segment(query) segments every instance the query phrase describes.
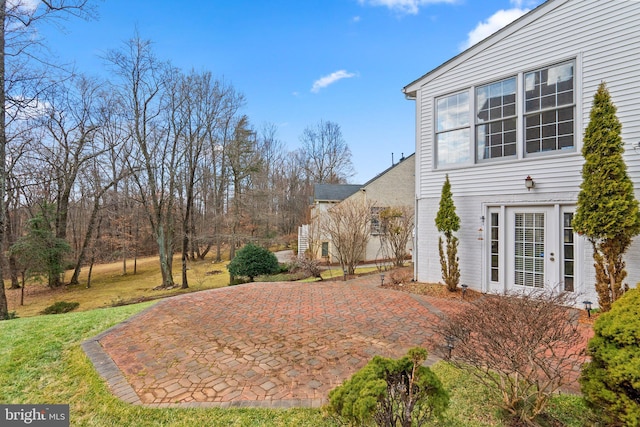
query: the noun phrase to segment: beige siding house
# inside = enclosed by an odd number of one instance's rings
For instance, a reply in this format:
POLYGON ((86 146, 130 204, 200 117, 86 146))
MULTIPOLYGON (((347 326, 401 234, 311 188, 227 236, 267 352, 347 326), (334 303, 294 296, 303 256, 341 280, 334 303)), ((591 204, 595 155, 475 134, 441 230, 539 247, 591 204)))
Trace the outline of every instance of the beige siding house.
MULTIPOLYGON (((401 158, 398 162, 363 185, 341 185, 319 184, 315 186, 314 199, 311 208, 311 224, 299 228, 299 241, 307 241, 311 253, 317 258, 332 262, 333 247, 331 241, 318 230, 318 224, 323 216, 330 207, 349 199, 363 200, 373 205, 373 211, 371 212, 372 234, 363 257, 363 261, 375 261, 384 258, 380 237, 376 226, 377 220, 376 213, 382 209, 390 207, 409 207, 412 211, 415 203, 415 155, 401 158)), ((407 255, 411 254, 414 242, 410 241, 407 246, 407 255)))
MULTIPOLYGON (((403 89, 406 97, 416 102, 416 221, 415 276, 418 281, 435 282, 441 280, 438 250, 438 234, 434 222, 443 182, 448 173, 461 222, 459 252, 462 283, 484 292, 546 288, 574 292, 580 301, 587 298, 596 301, 591 253, 588 242, 573 232, 571 224, 581 180, 583 134, 588 122, 593 96, 600 82, 606 82, 623 127, 622 136, 625 143, 625 160, 636 190, 640 189, 640 17, 640 2, 628 0, 549 0, 511 24, 411 83, 403 89)), ((640 242, 636 242, 627 257, 628 283, 633 287, 640 279, 640 242)))

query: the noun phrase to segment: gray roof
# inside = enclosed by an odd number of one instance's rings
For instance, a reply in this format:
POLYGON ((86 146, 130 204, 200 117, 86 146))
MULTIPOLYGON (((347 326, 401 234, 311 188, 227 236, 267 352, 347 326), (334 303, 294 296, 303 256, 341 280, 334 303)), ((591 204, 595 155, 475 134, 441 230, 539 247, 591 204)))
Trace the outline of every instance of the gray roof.
POLYGON ((342 201, 362 188, 362 186, 358 184, 314 184, 314 201, 342 201))

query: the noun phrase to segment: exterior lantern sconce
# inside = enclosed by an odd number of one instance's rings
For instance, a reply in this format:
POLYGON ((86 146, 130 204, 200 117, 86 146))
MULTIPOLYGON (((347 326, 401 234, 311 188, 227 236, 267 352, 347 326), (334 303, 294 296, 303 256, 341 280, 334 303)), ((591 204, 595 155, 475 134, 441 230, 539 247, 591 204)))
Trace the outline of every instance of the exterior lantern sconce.
POLYGON ((532 188, 536 187, 535 186, 535 184, 534 179, 529 176, 528 175, 525 179, 525 186, 529 192, 532 188))
POLYGON ((382 287, 384 284, 384 282, 385 274, 380 274, 381 284, 382 287))
POLYGON ((583 301, 583 303, 585 306, 585 310, 587 311, 588 317, 590 317, 590 313, 592 308, 592 302, 588 300, 583 301))
POLYGON ((483 235, 484 231, 483 228, 485 221, 485 217, 484 215, 480 217, 481 226, 478 229, 478 233, 477 240, 481 241, 484 240, 483 235))
POLYGON ((452 351, 454 348, 455 347, 454 344, 455 337, 449 335, 445 337, 447 352, 448 350, 448 355, 447 359, 451 359, 451 355, 452 351))
POLYGON ((468 285, 464 284, 461 285, 462 291, 462 297, 463 301, 465 299, 465 295, 468 288, 468 285))

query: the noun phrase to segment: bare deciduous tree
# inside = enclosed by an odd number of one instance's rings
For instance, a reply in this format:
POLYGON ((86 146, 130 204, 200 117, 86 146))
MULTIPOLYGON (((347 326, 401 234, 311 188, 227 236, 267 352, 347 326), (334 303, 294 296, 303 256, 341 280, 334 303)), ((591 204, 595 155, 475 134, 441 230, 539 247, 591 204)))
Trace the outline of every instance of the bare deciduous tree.
POLYGON ((330 183, 335 184, 344 183, 355 174, 351 160, 352 155, 347 143, 344 139, 339 124, 329 121, 321 121, 314 127, 307 127, 300 138, 302 143, 301 151, 304 159, 307 174, 313 183, 330 183))
POLYGON ((414 223, 414 208, 407 206, 399 206, 397 207, 391 207, 384 209, 379 213, 381 246, 383 247, 383 253, 387 254, 387 258, 393 259, 395 267, 402 267, 407 254, 407 245, 412 235, 414 223))
POLYGON ((132 170, 137 171, 133 176, 140 192, 141 202, 146 208, 149 222, 158 247, 158 253, 162 278, 161 287, 169 288, 174 286, 172 271, 174 245, 173 247, 177 166, 181 162, 176 129, 168 129, 167 122, 162 120, 172 113, 171 108, 167 111, 163 102, 170 69, 169 65, 158 60, 153 53, 150 42, 142 39, 137 35, 123 45, 123 49, 110 51, 106 58, 120 79, 120 84, 116 87, 126 114, 132 141, 135 147, 129 159, 132 170))
POLYGON ((239 245, 239 236, 241 233, 241 225, 245 213, 247 202, 245 199, 245 195, 249 186, 251 175, 259 171, 261 167, 261 160, 257 148, 256 133, 251 127, 247 116, 242 115, 234 125, 233 139, 227 147, 226 154, 228 158, 228 162, 232 187, 230 229, 230 259, 234 258, 236 249, 239 245))
MULTIPOLYGON (((0 0, 0 105, 4 114, 0 114, 0 248, 4 248, 5 239, 7 178, 6 162, 7 158, 7 111, 13 108, 13 115, 19 107, 20 101, 27 97, 21 87, 25 82, 33 82, 27 78, 30 62, 39 58, 36 47, 40 44, 40 40, 35 36, 38 22, 66 14, 87 16, 89 12, 89 0, 52 0, 34 3, 20 0, 9 1, 5 0, 0 0)), ((6 319, 8 315, 7 301, 4 286, 0 286, 0 319, 6 319)), ((3 263, 0 256, 0 277, 3 277, 3 263)))
POLYGON ((578 327, 577 312, 565 306, 573 301, 568 294, 551 295, 540 291, 519 295, 488 295, 472 302, 462 310, 447 319, 437 328, 443 342, 448 341, 451 345, 450 362, 465 370, 494 393, 499 405, 517 419, 527 424, 544 411, 551 395, 568 382, 568 374, 584 360, 584 340, 578 327))
MULTIPOLYGON (((90 162, 110 149, 101 144, 101 140, 94 138, 100 126, 97 113, 99 100, 99 82, 80 76, 51 88, 41 95, 42 113, 35 121, 44 128, 45 138, 40 140, 38 151, 41 156, 41 163, 46 164, 53 181, 55 206, 54 221, 56 238, 66 240, 69 217, 69 211, 73 192, 80 174, 90 162)), ((49 285, 55 287, 61 285, 60 277, 51 277, 54 282, 49 285)))
POLYGON ((319 217, 321 233, 331 239, 332 253, 339 261, 343 269, 349 274, 354 274, 357 264, 361 261, 371 234, 371 222, 370 215, 372 203, 359 198, 349 198, 329 208, 326 215, 319 217))

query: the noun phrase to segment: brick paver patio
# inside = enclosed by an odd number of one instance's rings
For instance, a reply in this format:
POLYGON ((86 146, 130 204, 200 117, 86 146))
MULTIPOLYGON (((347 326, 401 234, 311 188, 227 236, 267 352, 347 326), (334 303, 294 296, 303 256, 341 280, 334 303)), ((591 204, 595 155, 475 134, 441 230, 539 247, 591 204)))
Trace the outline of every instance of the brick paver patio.
POLYGON ((345 282, 287 283, 255 283, 183 295, 164 300, 126 321, 84 343, 83 348, 115 394, 129 403, 157 406, 203 406, 318 407, 325 403, 329 391, 341 383, 375 356, 402 357, 410 347, 423 346, 431 350, 435 344, 429 340, 434 334, 432 328, 441 312, 459 306, 462 301, 424 297, 377 287, 380 277, 372 275, 345 282))

